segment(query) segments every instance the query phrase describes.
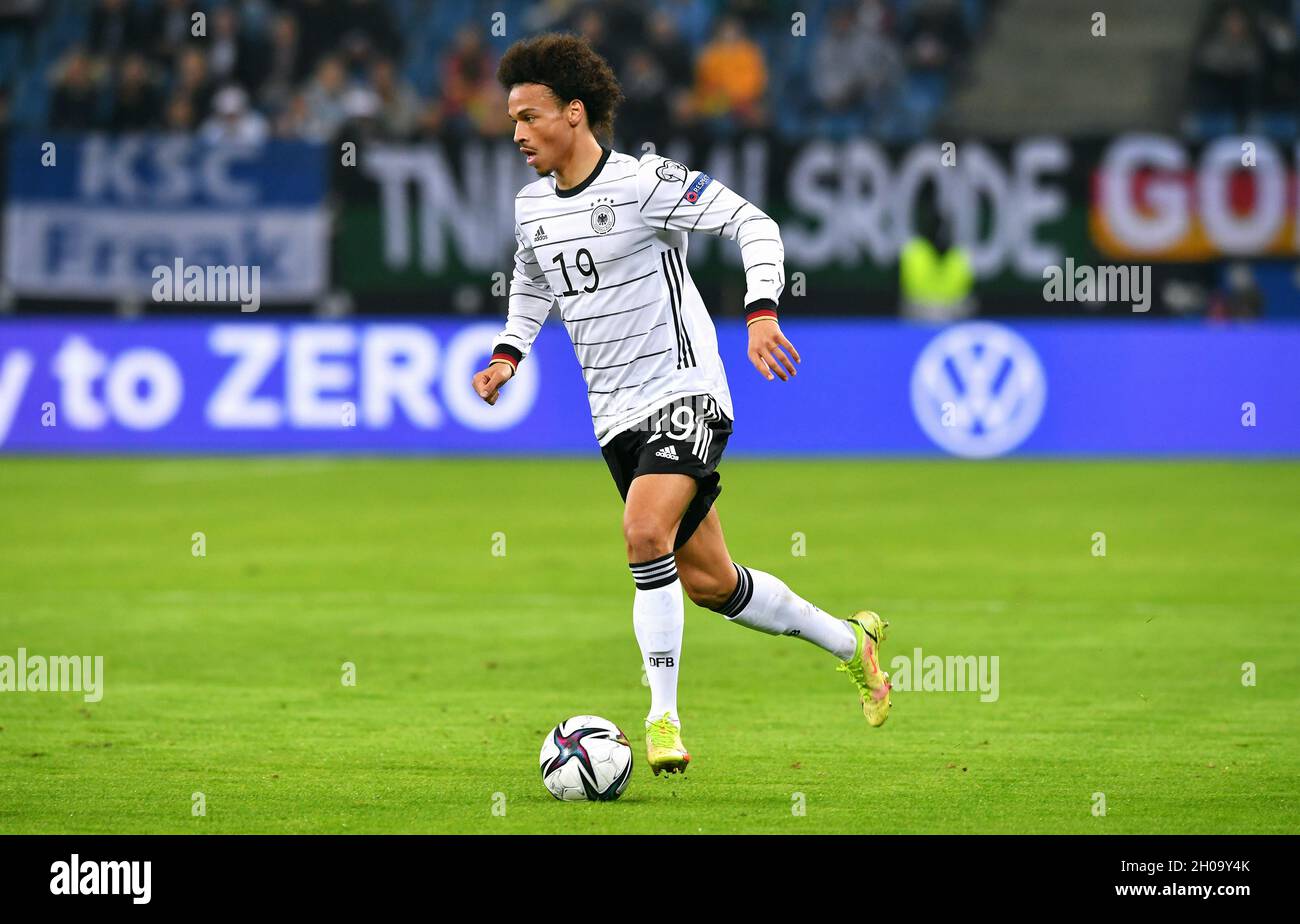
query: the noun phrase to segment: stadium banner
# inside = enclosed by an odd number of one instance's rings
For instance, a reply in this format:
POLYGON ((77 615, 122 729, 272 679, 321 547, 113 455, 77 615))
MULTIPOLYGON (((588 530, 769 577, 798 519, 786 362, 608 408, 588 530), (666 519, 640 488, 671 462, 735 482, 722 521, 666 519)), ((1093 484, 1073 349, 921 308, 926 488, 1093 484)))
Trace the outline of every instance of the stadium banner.
POLYGON ((1090 227, 1093 241, 1104 255, 1130 261, 1199 262, 1238 257, 1295 257, 1300 251, 1300 144, 1290 151, 1263 137, 1223 136, 1195 149, 1175 138, 1156 135, 1132 135, 1116 138, 1101 151, 1091 190, 1090 227))
MULTIPOLYGON (((1300 254, 1300 153, 1263 138, 1231 136, 1196 145, 1172 136, 1142 134, 1077 140, 1045 136, 1000 143, 929 140, 902 147, 860 138, 792 143, 768 134, 698 143, 683 139, 652 149, 647 143, 617 146, 638 156, 649 149, 708 172, 760 206, 781 223, 791 296, 813 299, 821 313, 897 312, 898 254, 917 229, 929 227, 936 197, 949 234, 968 249, 981 300, 1042 307, 1045 268, 1123 263, 1158 264, 1160 272, 1226 258, 1283 258, 1300 254)), ((339 282, 364 304, 473 312, 502 295, 501 278, 510 268, 514 195, 535 177, 509 142, 434 142, 412 145, 363 145, 357 166, 333 171, 344 207, 335 245, 339 282)), ((724 316, 741 314, 741 261, 733 243, 697 233, 690 238, 688 261, 705 300, 724 316)))
MULTIPOLYGON (((238 316, 230 320, 0 322, 0 453, 253 453, 590 454, 596 451, 584 381, 564 329, 548 324, 494 407, 472 391, 471 376, 486 364, 500 323, 456 320, 274 323, 238 316)), ((767 381, 747 362, 744 324, 722 320, 717 330, 737 419, 727 456, 930 455, 988 458, 1006 455, 1137 455, 1300 456, 1300 325, 1208 326, 1153 320, 1005 324, 977 321, 944 327, 789 317, 782 326, 804 358, 795 379, 767 381)))
MULTIPOLYGON (((256 146, 216 145, 181 135, 73 136, 36 137, 20 135, 9 138, 4 216, 4 277, 16 295, 65 298, 158 300, 158 268, 245 269, 244 277, 258 280, 257 302, 307 301, 325 292, 328 283, 330 228, 325 202, 327 177, 321 145, 277 140, 256 146)), ((229 293, 177 285, 160 299, 208 303, 235 299, 229 293)))

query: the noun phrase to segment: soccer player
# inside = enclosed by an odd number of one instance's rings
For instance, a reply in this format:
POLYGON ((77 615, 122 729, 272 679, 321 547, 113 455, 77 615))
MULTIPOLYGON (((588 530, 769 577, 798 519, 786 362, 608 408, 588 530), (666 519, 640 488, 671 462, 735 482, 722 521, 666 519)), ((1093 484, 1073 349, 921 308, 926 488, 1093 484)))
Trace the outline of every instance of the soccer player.
POLYGON ((646 727, 648 762, 655 773, 684 771, 690 759, 681 737, 676 695, 684 622, 682 590, 698 605, 718 612, 730 621, 769 634, 799 637, 832 653, 855 684, 868 723, 878 727, 889 715, 891 686, 878 661, 885 624, 876 613, 862 610, 849 619, 837 619, 800 597, 773 575, 731 561, 714 502, 722 491, 717 466, 735 419, 713 324, 686 266, 688 233, 716 234, 738 242, 745 270, 749 361, 765 379, 788 381, 801 358, 779 327, 776 304, 784 286, 783 247, 777 223, 715 178, 654 154, 636 159, 605 146, 622 93, 611 69, 583 38, 562 34, 546 34, 515 43, 503 56, 496 76, 508 93, 507 106, 520 152, 539 177, 516 196, 514 232, 517 246, 506 321, 487 367, 473 375, 473 389, 490 405, 524 359, 556 301, 586 381, 596 439, 624 502, 623 531, 635 592, 632 621, 652 693, 646 727))

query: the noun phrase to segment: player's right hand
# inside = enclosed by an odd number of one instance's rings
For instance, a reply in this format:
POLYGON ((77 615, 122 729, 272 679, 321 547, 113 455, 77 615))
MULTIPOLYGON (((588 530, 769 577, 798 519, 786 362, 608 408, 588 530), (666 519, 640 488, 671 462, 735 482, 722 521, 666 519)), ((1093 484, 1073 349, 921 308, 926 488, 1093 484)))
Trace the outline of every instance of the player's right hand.
POLYGON ((499 390, 513 375, 513 367, 504 362, 498 362, 490 365, 485 369, 475 374, 473 378, 473 386, 476 393, 490 405, 495 405, 499 395, 499 390))

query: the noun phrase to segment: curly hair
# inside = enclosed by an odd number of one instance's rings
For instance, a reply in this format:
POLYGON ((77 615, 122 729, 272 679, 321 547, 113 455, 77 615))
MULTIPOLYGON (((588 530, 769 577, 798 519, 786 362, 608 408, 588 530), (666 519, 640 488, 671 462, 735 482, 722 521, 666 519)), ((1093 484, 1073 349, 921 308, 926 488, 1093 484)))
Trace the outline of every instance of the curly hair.
POLYGON ((547 33, 515 42, 504 54, 497 69, 497 79, 508 93, 515 84, 534 83, 546 85, 563 105, 577 98, 584 104, 591 130, 598 139, 608 140, 612 136, 614 115, 618 106, 624 99, 619 83, 608 63, 594 50, 586 39, 576 35, 560 33, 547 33))

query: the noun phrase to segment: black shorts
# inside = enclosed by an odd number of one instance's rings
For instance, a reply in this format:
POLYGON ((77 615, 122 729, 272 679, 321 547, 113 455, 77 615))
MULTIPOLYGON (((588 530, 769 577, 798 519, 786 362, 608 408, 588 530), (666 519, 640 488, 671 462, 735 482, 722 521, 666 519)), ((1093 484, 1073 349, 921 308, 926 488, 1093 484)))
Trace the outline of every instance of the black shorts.
POLYGON ((688 396, 676 400, 652 414, 645 420, 618 434, 601 449, 622 498, 626 500, 633 478, 646 474, 674 473, 690 475, 697 480, 697 492, 682 518, 674 544, 674 552, 687 543, 721 492, 720 478, 716 468, 732 430, 733 421, 727 417, 715 400, 709 396, 688 396))

